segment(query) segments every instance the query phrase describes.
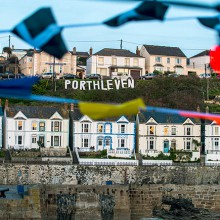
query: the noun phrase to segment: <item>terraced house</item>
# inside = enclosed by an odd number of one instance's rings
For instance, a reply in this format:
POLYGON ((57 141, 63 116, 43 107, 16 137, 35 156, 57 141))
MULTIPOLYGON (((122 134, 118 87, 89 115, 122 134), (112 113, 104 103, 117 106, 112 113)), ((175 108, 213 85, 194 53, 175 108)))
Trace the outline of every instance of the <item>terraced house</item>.
POLYGON ((135 149, 135 117, 128 118, 124 116, 117 118, 102 120, 97 121, 93 120, 87 116, 80 113, 78 109, 72 109, 70 113, 71 127, 72 127, 71 136, 70 140, 72 140, 72 148, 78 148, 79 151, 96 151, 105 149, 109 151, 110 150, 114 151, 119 150, 123 150, 121 151, 127 150, 131 152, 135 149))
POLYGON ((139 129, 139 149, 141 153, 145 155, 156 156, 161 152, 168 153, 171 148, 176 150, 195 151, 201 151, 195 143, 200 143, 201 137, 201 124, 199 120, 197 121, 193 119, 187 118, 177 115, 171 115, 153 112, 142 112, 139 117, 140 122, 139 129))
POLYGON ((69 146, 69 117, 67 109, 65 106, 62 108, 49 107, 33 106, 8 106, 7 100, 4 111, 4 115, 5 127, 4 125, 5 132, 4 141, 6 149, 14 148, 15 149, 29 149, 43 147, 65 147, 69 146))

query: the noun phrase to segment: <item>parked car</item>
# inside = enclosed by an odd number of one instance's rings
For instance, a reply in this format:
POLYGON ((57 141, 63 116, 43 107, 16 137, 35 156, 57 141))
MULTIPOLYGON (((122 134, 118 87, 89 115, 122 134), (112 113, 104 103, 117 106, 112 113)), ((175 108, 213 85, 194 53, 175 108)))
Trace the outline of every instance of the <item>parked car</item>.
POLYGON ((120 72, 112 72, 112 77, 111 78, 115 80, 118 79, 116 80, 121 79, 125 80, 132 79, 132 78, 128 73, 120 72))
POLYGON ((23 73, 17 73, 15 77, 18 78, 25 78, 27 76, 23 73))
POLYGON ((79 76, 74 74, 66 74, 62 76, 61 75, 60 79, 79 79, 79 76))
POLYGON ((92 74, 88 75, 84 78, 87 79, 94 79, 101 80, 101 75, 99 74, 92 74))
POLYGON ((141 80, 149 80, 155 78, 157 75, 153 73, 150 73, 146 74, 140 77, 141 80))
POLYGON ((52 79, 53 77, 53 73, 43 73, 41 76, 42 79, 52 79))
POLYGON ((207 73, 206 74, 204 73, 202 74, 201 75, 200 73, 199 78, 211 78, 211 74, 207 73))
POLYGON ((15 78, 15 74, 9 71, 8 71, 4 73, 3 72, 2 77, 4 79, 15 78))
POLYGON ((168 74, 168 77, 176 77, 174 78, 181 76, 179 74, 175 73, 171 74, 168 74))

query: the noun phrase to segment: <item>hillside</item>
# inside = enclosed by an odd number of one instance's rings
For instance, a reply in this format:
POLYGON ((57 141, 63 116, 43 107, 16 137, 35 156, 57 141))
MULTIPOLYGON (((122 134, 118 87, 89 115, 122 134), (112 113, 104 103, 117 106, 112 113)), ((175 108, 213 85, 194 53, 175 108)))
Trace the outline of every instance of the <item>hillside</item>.
MULTIPOLYGON (((125 102, 138 97, 142 97, 146 105, 158 106, 165 107, 182 109, 191 110, 196 110, 199 105, 203 112, 205 107, 204 100, 207 96, 207 79, 200 79, 196 77, 181 77, 177 78, 156 78, 152 80, 143 81, 139 80, 135 82, 135 89, 122 89, 116 90, 116 89, 107 91, 99 90, 89 90, 81 91, 83 90, 65 89, 64 80, 56 80, 56 92, 53 91, 53 85, 51 80, 41 80, 39 84, 35 85, 33 88, 33 93, 36 94, 72 98, 84 101, 108 102, 117 103, 125 102)), ((209 93, 209 97, 212 98, 220 94, 220 79, 212 79, 208 80, 209 93)), ((45 105, 45 103, 36 103, 31 102, 14 100, 10 100, 10 103, 18 104, 35 105, 45 105)), ((211 111, 215 112, 220 111, 219 106, 215 105, 209 105, 211 111)))

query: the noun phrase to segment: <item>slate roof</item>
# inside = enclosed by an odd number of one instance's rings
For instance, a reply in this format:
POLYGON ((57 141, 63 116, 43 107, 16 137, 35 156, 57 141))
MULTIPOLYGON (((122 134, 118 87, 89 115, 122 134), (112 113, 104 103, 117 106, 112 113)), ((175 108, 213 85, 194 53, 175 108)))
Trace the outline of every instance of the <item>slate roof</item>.
MULTIPOLYGON (((140 123, 145 123, 152 117, 157 123, 162 124, 182 124, 186 121, 187 117, 183 117, 179 115, 176 115, 161 113, 153 111, 142 111, 139 116, 139 119, 140 123)), ((200 120, 197 120, 193 118, 190 118, 191 121, 196 124, 200 124, 200 120)))
POLYGON ((35 106, 9 106, 9 107, 6 112, 7 117, 13 117, 20 111, 28 118, 37 118, 48 119, 56 112, 58 112, 63 118, 68 119, 69 117, 69 112, 64 110, 64 108, 53 107, 35 106))
POLYGON ((193 56, 190 58, 194 58, 204 56, 209 56, 210 50, 206 50, 193 56))
POLYGON ((143 45, 147 51, 150 55, 158 55, 169 56, 182 57, 186 57, 186 55, 182 52, 180 48, 176 47, 159 46, 151 45, 143 45))
POLYGON ((77 57, 78 56, 85 57, 89 57, 89 53, 87 52, 76 52, 77 57))
MULTIPOLYGON (((74 111, 71 111, 70 114, 71 119, 75 121, 79 121, 83 116, 83 115, 78 108, 75 108, 74 111)), ((115 121, 119 120, 120 117, 122 117, 122 116, 117 116, 119 117, 104 118, 106 119, 94 120, 95 121, 104 121, 117 122, 115 121)), ((135 115, 130 116, 126 116, 125 114, 125 116, 129 122, 135 122, 136 119, 135 115)))
POLYGON ((126 57, 142 57, 128 50, 122 49, 117 49, 105 48, 103 49, 93 55, 106 56, 111 56, 126 57))

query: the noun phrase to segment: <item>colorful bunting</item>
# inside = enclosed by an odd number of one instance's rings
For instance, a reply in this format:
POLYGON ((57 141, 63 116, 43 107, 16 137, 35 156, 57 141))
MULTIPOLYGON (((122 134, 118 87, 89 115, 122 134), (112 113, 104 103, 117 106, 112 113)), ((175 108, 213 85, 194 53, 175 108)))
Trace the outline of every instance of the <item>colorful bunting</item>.
POLYGON ((145 2, 141 3, 138 7, 134 9, 121 14, 115 17, 104 22, 103 23, 109 26, 111 26, 116 27, 124 24, 130 21, 152 20, 164 20, 164 17, 168 8, 168 6, 156 1, 153 1, 149 2, 145 2))
POLYGON ((219 74, 220 74, 220 46, 217 46, 211 50, 210 53, 210 65, 212 68, 213 69, 219 74))
POLYGON ((65 45, 61 35, 62 28, 58 26, 57 25, 51 10, 50 8, 42 8, 38 10, 33 14, 14 27, 15 28, 11 31, 25 41, 36 48, 42 49, 43 50, 49 54, 54 56, 59 59, 68 51, 65 45))

